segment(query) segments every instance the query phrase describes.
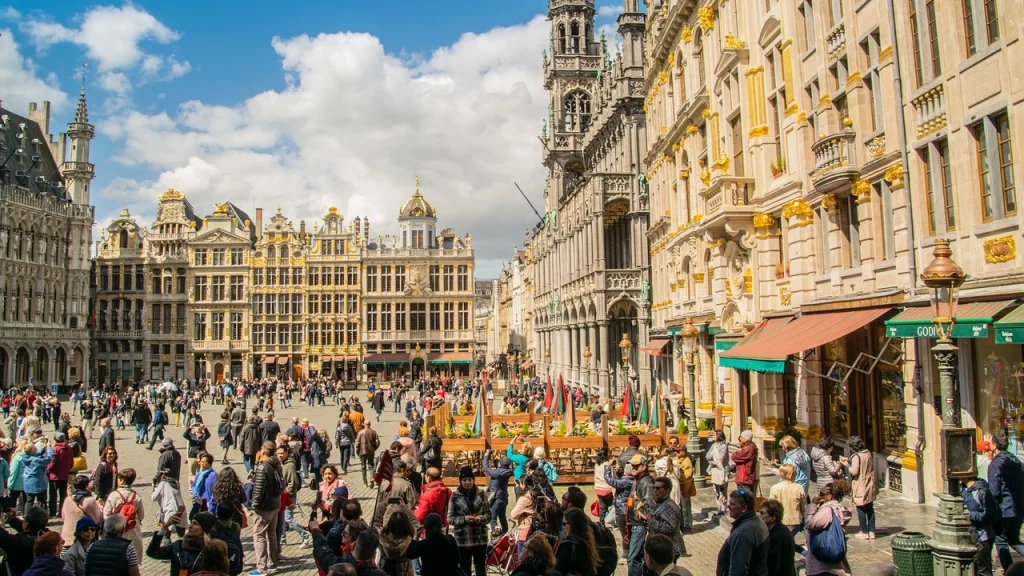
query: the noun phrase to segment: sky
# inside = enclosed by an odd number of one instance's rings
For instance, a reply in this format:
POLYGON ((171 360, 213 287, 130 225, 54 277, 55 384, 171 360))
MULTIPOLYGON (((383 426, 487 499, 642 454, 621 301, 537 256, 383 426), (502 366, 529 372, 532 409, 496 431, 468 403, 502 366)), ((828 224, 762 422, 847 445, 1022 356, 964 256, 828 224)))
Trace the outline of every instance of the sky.
MULTIPOLYGON (((143 227, 152 224, 159 194, 171 187, 186 194, 199 215, 212 214, 214 203, 231 201, 252 215, 256 206, 311 225, 333 205, 347 218, 368 216, 373 236, 397 232, 396 213, 414 191, 414 174, 420 174, 422 194, 438 209, 438 227, 473 236, 477 278, 496 277, 538 219, 512 183, 518 183, 539 211, 543 211, 544 174, 538 137, 549 99, 542 83, 542 55, 551 33, 544 0, 399 0, 366 2, 313 0, 289 3, 182 0, 107 4, 61 1, 0 3, 0 99, 4 108, 26 115, 29 102, 51 101, 51 131, 59 133, 72 118, 83 79, 96 136, 90 154, 96 170, 91 199, 96 208, 95 238, 126 207, 143 227)), ((597 29, 607 32, 611 45, 622 1, 598 0, 597 29)))

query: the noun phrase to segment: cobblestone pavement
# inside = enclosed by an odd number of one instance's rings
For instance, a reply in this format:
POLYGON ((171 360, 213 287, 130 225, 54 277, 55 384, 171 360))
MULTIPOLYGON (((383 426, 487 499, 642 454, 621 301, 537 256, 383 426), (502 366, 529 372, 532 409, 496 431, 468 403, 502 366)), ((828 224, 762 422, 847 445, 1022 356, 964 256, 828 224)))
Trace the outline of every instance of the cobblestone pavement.
MULTIPOLYGON (((879 539, 872 541, 863 541, 851 537, 857 531, 855 514, 850 527, 850 557, 855 575, 874 576, 892 573, 889 543, 892 535, 904 530, 920 530, 930 534, 936 509, 909 503, 890 493, 883 492, 878 508, 879 539)), ((714 574, 717 554, 728 533, 718 517, 709 518, 707 513, 714 509, 713 496, 710 488, 700 491, 693 504, 695 519, 693 531, 684 535, 689 554, 677 563, 699 576, 714 574)), ((147 544, 155 526, 155 508, 150 498, 158 453, 134 443, 134 429, 130 427, 116 432, 121 467, 134 467, 139 475, 135 487, 141 495, 147 514, 143 523, 144 539, 147 544)), ((298 536, 288 533, 287 545, 283 548, 279 574, 313 576, 317 573, 310 548, 300 548, 298 536)), ((286 429, 292 416, 308 417, 313 425, 334 430, 339 408, 329 401, 326 406, 311 407, 295 401, 292 408, 278 408, 276 418, 286 429)), ((375 492, 363 485, 357 464, 350 467, 350 473, 345 477, 352 496, 360 500, 366 517, 372 512, 375 492)), ((382 445, 388 445, 397 432, 398 423, 405 413, 394 413, 390 404, 378 425, 372 411, 369 416, 381 438, 382 445)), ((142 567, 143 576, 168 576, 170 568, 168 563, 145 558, 142 567)), ((214 434, 222 406, 206 403, 201 413, 214 434)), ((243 530, 242 541, 246 554, 247 570, 255 567, 250 528, 243 530)), ((233 449, 228 452, 229 464, 244 477, 244 470, 239 453, 233 449)), ((185 429, 171 426, 168 433, 180 450, 185 444, 182 436, 185 429)), ((219 469, 222 452, 214 435, 208 443, 219 469)), ((314 493, 307 488, 300 491, 299 498, 301 504, 312 503, 314 493)), ((764 476, 765 492, 775 479, 767 469, 764 476)), ((618 566, 618 576, 626 576, 625 566, 618 566)), ((95 464, 95 450, 88 454, 90 464, 95 464)), ((592 497, 592 485, 581 486, 592 497)), ((337 463, 338 452, 335 447, 331 457, 337 463)), ((299 517, 304 526, 307 518, 304 512, 299 517)), ((51 527, 59 527, 59 519, 51 523, 51 527)), ((798 536, 798 542, 803 542, 803 536, 798 536)), ((557 488, 559 495, 564 487, 557 488)))

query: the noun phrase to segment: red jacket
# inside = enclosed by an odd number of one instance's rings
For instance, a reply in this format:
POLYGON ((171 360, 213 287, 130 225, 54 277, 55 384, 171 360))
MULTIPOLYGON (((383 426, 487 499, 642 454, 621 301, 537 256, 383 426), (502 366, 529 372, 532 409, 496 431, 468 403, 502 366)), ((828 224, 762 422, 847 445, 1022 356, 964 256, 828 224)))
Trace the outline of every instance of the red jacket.
POLYGON ((424 485, 415 510, 414 515, 419 523, 422 524, 429 513, 436 513, 441 517, 443 526, 448 526, 448 505, 452 495, 452 491, 444 485, 441 480, 437 480, 424 485))
POLYGON ((73 452, 70 446, 65 442, 59 442, 53 445, 53 459, 47 466, 48 479, 65 481, 69 479, 71 469, 73 465, 73 452))
POLYGON ((746 443, 738 450, 732 453, 731 458, 736 465, 735 476, 735 482, 738 484, 745 484, 753 486, 756 482, 757 474, 757 458, 758 454, 757 449, 752 441, 746 443))

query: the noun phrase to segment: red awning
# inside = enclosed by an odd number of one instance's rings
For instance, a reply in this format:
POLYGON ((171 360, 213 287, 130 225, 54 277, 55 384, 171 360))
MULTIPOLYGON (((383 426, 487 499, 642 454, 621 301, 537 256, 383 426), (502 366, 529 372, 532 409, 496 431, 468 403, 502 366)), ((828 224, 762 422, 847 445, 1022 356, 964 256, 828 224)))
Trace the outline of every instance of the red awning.
POLYGON ((651 339, 647 347, 641 347, 641 351, 653 356, 662 356, 664 353, 664 349, 670 341, 669 339, 651 339))
POLYGON ((277 362, 279 365, 283 365, 288 363, 289 362, 289 358, 285 356, 282 356, 277 358, 277 362))
POLYGON ((323 362, 328 362, 332 361, 334 357, 330 355, 321 355, 320 357, 320 361, 323 362))
POLYGON ((276 362, 276 357, 274 356, 268 356, 263 358, 263 363, 266 364, 272 364, 276 362))
POLYGON ((364 357, 364 363, 378 363, 398 364, 409 363, 409 355, 407 354, 381 353, 383 354, 366 354, 364 357))
POLYGON ((536 364, 532 361, 527 361, 527 362, 523 364, 520 366, 520 370, 528 370, 534 366, 536 364))
POLYGON ((788 317, 770 319, 760 325, 730 350, 719 352, 720 366, 771 372, 781 372, 788 356, 821 346, 849 334, 889 313, 891 308, 867 309, 808 314, 794 320, 788 317))

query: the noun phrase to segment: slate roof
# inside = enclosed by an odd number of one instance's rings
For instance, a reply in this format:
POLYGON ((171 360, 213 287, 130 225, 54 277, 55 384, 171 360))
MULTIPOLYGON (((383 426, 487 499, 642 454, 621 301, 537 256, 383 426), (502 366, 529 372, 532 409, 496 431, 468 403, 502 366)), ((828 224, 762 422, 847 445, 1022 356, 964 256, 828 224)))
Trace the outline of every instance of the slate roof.
POLYGON ((67 196, 59 166, 48 144, 48 135, 44 134, 38 124, 21 115, 0 107, 0 162, 3 166, 0 170, 0 183, 16 185, 37 194, 43 194, 66 200, 67 196), (45 179, 41 182, 37 180, 41 175, 45 179), (52 184, 60 183, 59 187, 52 184), (19 148, 23 153, 18 153, 19 148))

